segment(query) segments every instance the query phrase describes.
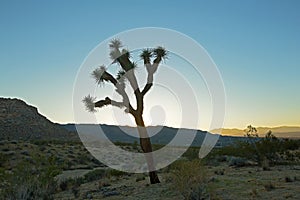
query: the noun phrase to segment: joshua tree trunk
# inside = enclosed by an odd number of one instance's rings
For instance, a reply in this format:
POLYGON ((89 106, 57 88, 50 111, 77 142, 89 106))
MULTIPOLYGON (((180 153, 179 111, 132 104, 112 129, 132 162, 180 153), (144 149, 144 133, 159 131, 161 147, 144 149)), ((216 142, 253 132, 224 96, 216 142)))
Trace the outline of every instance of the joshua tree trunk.
POLYGON ((144 123, 143 119, 142 114, 137 114, 134 116, 138 129, 138 130, 140 137, 140 143, 142 150, 145 154, 146 159, 149 171, 149 175, 151 184, 160 183, 160 181, 157 175, 157 173, 155 169, 155 166, 152 154, 152 145, 146 129, 144 123))

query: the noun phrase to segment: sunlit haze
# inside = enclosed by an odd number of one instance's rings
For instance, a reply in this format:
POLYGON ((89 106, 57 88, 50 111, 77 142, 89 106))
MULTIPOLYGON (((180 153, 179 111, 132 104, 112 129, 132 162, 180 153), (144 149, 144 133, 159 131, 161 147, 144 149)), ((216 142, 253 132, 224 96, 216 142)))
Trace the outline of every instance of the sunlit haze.
MULTIPOLYGON (((0 66, 1 70, 0 89, 0 97, 19 98, 36 107, 44 115, 52 121, 60 123, 74 123, 72 104, 73 85, 79 69, 89 52, 102 41, 120 32, 135 28, 148 27, 160 27, 176 30, 192 38, 206 49, 220 71, 226 91, 226 114, 224 127, 244 128, 249 124, 256 126, 276 126, 287 125, 300 126, 300 36, 300 2, 295 0, 285 1, 274 0, 264 1, 224 1, 108 1, 17 1, 1 0, 0 5, 0 21, 1 25, 0 38, 0 66)), ((211 118, 212 109, 210 96, 204 81, 189 70, 188 63, 170 53, 169 59, 163 62, 155 76, 154 82, 166 73, 168 68, 174 68, 173 79, 180 80, 180 75, 193 86, 198 102, 200 123, 197 127, 187 124, 181 126, 188 128, 208 129, 211 118)), ((154 87, 145 98, 145 125, 161 125, 180 127, 181 118, 180 103, 168 88, 154 83, 154 87)), ((132 119, 122 110, 107 108, 100 109, 96 114, 99 123, 134 126, 132 119)), ((95 85, 98 99, 109 96, 118 98, 110 84, 99 87, 95 85)), ((140 84, 144 85, 146 75, 142 61, 138 60, 137 76, 141 78, 140 84)), ((115 72, 117 65, 109 67, 110 72, 115 72)), ((179 81, 171 87, 180 87, 181 82, 179 81)))

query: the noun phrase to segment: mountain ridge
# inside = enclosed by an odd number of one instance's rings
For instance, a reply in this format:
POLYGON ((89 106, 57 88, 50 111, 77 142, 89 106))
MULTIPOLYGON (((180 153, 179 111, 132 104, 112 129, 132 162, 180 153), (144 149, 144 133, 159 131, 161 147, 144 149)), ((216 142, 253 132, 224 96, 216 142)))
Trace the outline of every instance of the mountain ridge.
POLYGON ((0 97, 0 139, 19 139, 24 140, 47 139, 74 139, 78 138, 76 134, 68 131, 64 129, 58 124, 52 122, 44 116, 39 113, 37 108, 31 105, 28 105, 25 101, 15 98, 6 98, 0 97))
MULTIPOLYGON (((277 137, 292 138, 300 138, 300 127, 296 126, 282 126, 272 127, 267 127, 263 126, 263 127, 256 127, 259 137, 264 137, 267 132, 270 131, 277 137)), ((219 133, 224 136, 243 136, 245 135, 245 131, 241 129, 235 128, 223 128, 219 129, 215 129, 210 131, 210 132, 215 133, 219 133)))
MULTIPOLYGON (((83 126, 90 126, 91 129, 94 126, 99 126, 103 127, 113 141, 122 141, 132 142, 137 140, 138 136, 136 128, 137 127, 111 125, 105 124, 78 124, 70 123, 64 124, 54 123, 39 113, 37 108, 28 104, 24 101, 16 98, 4 98, 0 97, 0 139, 64 139, 79 139, 77 134, 76 125, 83 126), (127 130, 130 134, 126 134, 122 129, 127 130), (131 137, 136 136, 134 139, 131 137)), ((214 134, 219 132, 217 131, 222 131, 220 138, 220 143, 228 143, 228 141, 243 138, 244 134, 243 130, 234 128, 232 129, 220 129, 207 132, 207 131, 198 130, 186 128, 181 128, 181 129, 165 126, 148 126, 147 129, 154 142, 165 144, 173 138, 179 130, 187 133, 196 131, 195 145, 200 145, 207 134, 214 134), (159 132, 161 134, 155 134, 159 132)), ((282 137, 299 138, 300 134, 300 127, 294 126, 281 126, 272 128, 264 127, 258 127, 259 136, 263 136, 269 129, 278 137, 282 137)))

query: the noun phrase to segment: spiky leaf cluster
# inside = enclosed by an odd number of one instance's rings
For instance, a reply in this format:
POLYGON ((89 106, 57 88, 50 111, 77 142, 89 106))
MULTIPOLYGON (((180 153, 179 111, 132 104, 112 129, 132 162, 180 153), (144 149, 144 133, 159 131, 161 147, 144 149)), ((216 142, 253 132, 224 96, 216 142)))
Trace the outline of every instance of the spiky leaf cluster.
POLYGON ((86 109, 90 112, 96 112, 95 107, 95 103, 94 103, 96 99, 96 98, 89 95, 85 97, 84 98, 82 101, 85 105, 86 109))
POLYGON ((160 46, 156 47, 158 48, 153 49, 153 55, 157 58, 167 59, 167 55, 168 53, 166 49, 160 46))
POLYGON ((106 68, 105 66, 101 66, 97 68, 96 68, 91 74, 94 79, 96 80, 97 84, 100 84, 104 82, 105 80, 105 76, 106 68))
POLYGON ((140 55, 140 58, 144 60, 146 64, 147 63, 150 63, 150 59, 152 56, 152 50, 150 49, 144 49, 140 55))
POLYGON ((114 49, 118 49, 122 47, 123 47, 122 42, 118 39, 115 39, 111 40, 111 41, 109 45, 110 48, 114 49))
POLYGON ((158 48, 150 49, 144 49, 140 55, 140 58, 143 59, 145 64, 148 63, 150 63, 151 58, 154 56, 157 59, 155 60, 159 62, 163 59, 167 59, 167 57, 168 53, 166 49, 160 46, 156 47, 158 48))
POLYGON ((110 57, 113 61, 113 63, 116 63, 118 58, 122 55, 121 54, 119 51, 113 50, 110 52, 110 57))

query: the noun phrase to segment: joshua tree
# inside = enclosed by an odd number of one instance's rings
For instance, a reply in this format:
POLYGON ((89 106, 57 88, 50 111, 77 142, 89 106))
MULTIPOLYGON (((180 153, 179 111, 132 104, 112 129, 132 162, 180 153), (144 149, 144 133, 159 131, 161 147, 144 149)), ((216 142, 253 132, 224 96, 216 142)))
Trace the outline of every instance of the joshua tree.
POLYGON ((246 133, 245 136, 250 138, 253 137, 257 138, 258 136, 258 132, 256 128, 251 125, 248 125, 246 129, 243 131, 246 133))
POLYGON ((120 108, 125 108, 125 112, 130 114, 134 117, 138 130, 140 138, 140 143, 142 150, 145 154, 149 171, 150 180, 151 184, 159 183, 160 182, 154 167, 153 158, 151 154, 152 150, 151 142, 146 130, 143 118, 144 102, 144 97, 151 88, 153 84, 153 76, 162 60, 167 58, 167 51, 162 47, 158 47, 154 49, 145 49, 141 52, 140 57, 143 61, 147 71, 147 83, 141 91, 139 88, 135 74, 133 69, 137 66, 135 62, 131 61, 131 56, 129 51, 125 49, 121 50, 122 44, 120 40, 116 39, 111 41, 109 46, 111 50, 110 56, 114 63, 118 63, 121 68, 116 77, 116 78, 108 72, 106 66, 101 66, 93 71, 92 74, 98 84, 105 82, 111 82, 115 87, 117 93, 121 95, 123 101, 119 102, 113 100, 108 97, 99 101, 89 95, 83 99, 83 101, 89 111, 94 112, 95 108, 100 108, 109 105, 116 106, 120 108), (136 108, 133 108, 125 91, 125 81, 128 80, 134 92, 136 100, 136 108))

